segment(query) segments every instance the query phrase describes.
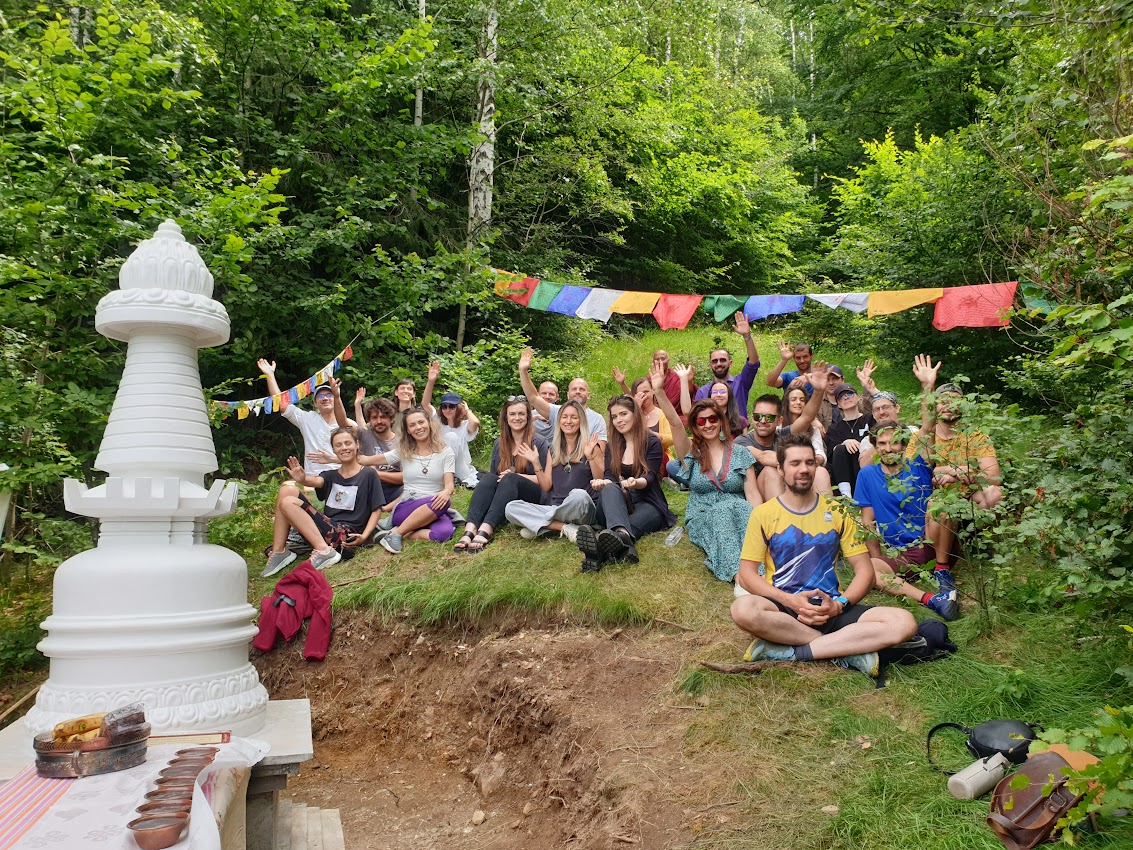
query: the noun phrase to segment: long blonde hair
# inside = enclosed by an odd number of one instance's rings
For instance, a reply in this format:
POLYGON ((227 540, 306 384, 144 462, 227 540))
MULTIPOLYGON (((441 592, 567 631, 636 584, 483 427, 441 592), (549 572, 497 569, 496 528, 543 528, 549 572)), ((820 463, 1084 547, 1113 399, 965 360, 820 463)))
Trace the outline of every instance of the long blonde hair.
POLYGON ((402 428, 399 437, 398 454, 402 459, 436 453, 442 451, 447 445, 442 436, 439 423, 436 418, 427 414, 423 408, 419 406, 405 410, 402 419, 402 428), (417 443, 409 434, 407 422, 409 416, 417 414, 423 416, 429 427, 429 436, 427 440, 428 452, 418 454, 417 443))
POLYGON ((561 406, 554 426, 550 456, 552 466, 580 463, 585 459, 584 450, 590 438, 588 422, 585 409, 578 401, 570 400, 561 406), (562 412, 568 408, 576 411, 579 417, 580 425, 576 444, 574 450, 568 452, 567 445, 567 436, 562 432, 561 424, 562 412))

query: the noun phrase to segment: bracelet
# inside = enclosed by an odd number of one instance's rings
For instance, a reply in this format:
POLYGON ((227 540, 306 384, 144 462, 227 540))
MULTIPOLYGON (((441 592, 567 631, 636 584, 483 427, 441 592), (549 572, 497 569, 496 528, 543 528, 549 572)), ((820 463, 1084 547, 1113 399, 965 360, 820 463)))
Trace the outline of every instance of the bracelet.
POLYGON ((854 603, 850 602, 844 595, 839 594, 833 598, 841 604, 843 608, 843 611, 848 610, 854 603))

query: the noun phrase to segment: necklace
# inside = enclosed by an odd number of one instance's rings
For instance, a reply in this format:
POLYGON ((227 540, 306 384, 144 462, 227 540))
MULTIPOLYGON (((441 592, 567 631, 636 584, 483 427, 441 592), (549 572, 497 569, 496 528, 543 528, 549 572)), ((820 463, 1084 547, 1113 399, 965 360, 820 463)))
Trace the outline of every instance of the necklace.
POLYGON ((422 474, 426 476, 430 473, 428 467, 431 461, 432 455, 429 455, 427 460, 423 460, 419 457, 415 458, 420 465, 422 470, 422 474))
POLYGON ((564 466, 564 471, 569 475, 571 471, 572 465, 569 461, 564 466))

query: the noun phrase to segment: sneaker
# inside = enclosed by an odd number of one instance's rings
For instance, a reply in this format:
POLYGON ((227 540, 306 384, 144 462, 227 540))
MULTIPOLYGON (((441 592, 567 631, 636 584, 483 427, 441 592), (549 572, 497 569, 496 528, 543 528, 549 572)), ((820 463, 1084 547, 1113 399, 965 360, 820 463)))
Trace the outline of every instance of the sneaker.
POLYGON ((260 577, 269 577, 279 572, 295 560, 297 556, 294 552, 287 550, 283 552, 271 552, 266 565, 260 577))
POLYGON ((576 533, 574 542, 579 550, 590 560, 601 561, 603 559, 599 550, 597 535, 593 527, 588 525, 580 525, 576 533))
POLYGON ((532 540, 537 539, 538 533, 531 530, 528 528, 524 527, 521 528, 519 533, 522 539, 528 540, 532 540))
POLYGON ((857 670, 872 678, 876 678, 879 672, 879 657, 877 651, 831 659, 833 664, 841 668, 857 670))
POLYGON ((326 552, 312 552, 310 559, 311 565, 317 570, 321 571, 339 562, 342 558, 341 553, 334 549, 331 549, 326 552))
POLYGON ((382 531, 392 531, 393 527, 393 515, 392 512, 378 521, 377 528, 382 531))
POLYGON ((757 638, 751 642, 743 656, 743 661, 757 661, 761 660, 772 661, 791 661, 795 659, 793 647, 773 643, 757 638))
POLYGON ((955 579, 950 569, 938 569, 934 571, 933 576, 942 592, 955 591, 956 587, 955 579))
POLYGON ((392 554, 400 554, 402 550, 402 535, 394 532, 392 532, 380 539, 380 545, 392 554))
POLYGON ((937 614, 945 621, 955 621, 959 615, 959 608, 957 600, 957 594, 955 590, 943 591, 934 595, 924 603, 927 608, 937 614))
POLYGON ((572 543, 576 542, 579 529, 578 525, 565 522, 561 530, 561 536, 566 538, 572 543))

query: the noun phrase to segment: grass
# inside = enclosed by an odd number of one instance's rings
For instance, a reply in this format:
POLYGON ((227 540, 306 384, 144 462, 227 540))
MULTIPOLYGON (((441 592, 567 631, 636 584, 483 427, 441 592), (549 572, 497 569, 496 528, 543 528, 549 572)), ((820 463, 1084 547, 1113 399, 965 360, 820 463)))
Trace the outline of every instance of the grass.
MULTIPOLYGON (((692 630, 698 639, 673 687, 674 699, 694 708, 684 742, 687 753, 704 755, 729 773, 728 817, 693 822, 696 847, 724 850, 863 848, 874 850, 998 850, 1002 845, 984 823, 987 801, 959 802, 947 795, 944 777, 927 766, 923 734, 935 723, 948 720, 970 725, 999 716, 1063 727, 1083 724, 1105 704, 1127 704, 1133 693, 1112 671, 1119 664, 1115 641, 1075 643, 1080 622, 1055 606, 1029 611, 1025 563, 1000 597, 997 622, 988 632, 966 604, 969 615, 950 626, 961 653, 940 663, 891 669, 888 688, 877 692, 864 677, 815 663, 749 677, 705 672, 700 660, 736 660, 746 641, 730 622, 731 586, 714 579, 703 565, 703 553, 685 540, 669 549, 658 534, 641 541, 642 563, 582 576, 578 551, 565 541, 522 541, 512 528, 504 528, 484 554, 457 555, 447 546, 411 542, 398 558, 373 547, 331 570, 337 609, 365 609, 422 623, 481 627, 499 614, 580 625, 639 626, 665 621, 692 630)), ((693 361, 701 378, 707 373, 707 351, 724 344, 739 360, 743 344, 727 326, 645 333, 638 339, 613 339, 575 365, 591 382, 593 408, 602 410, 606 398, 618 392, 609 373, 615 364, 633 377, 644 373, 656 348, 665 347, 674 362, 693 361)), ((911 415, 916 388, 909 365, 878 357, 877 384, 900 393, 911 415)), ((764 363, 752 394, 758 396, 766 371, 779 361, 774 334, 757 330, 756 342, 764 363)), ((1105 834, 1089 838, 1088 846, 1108 849, 1133 846, 1129 830, 1111 822, 1105 834)), ((852 374, 863 354, 827 345, 820 353, 852 374)), ((938 758, 960 768, 970 760, 959 739, 942 742, 938 758)), ((249 590, 253 600, 270 591, 275 580, 251 578, 249 590)), ((673 511, 682 514, 686 495, 667 492, 673 511)), ((469 494, 462 490, 454 502, 465 511, 469 494)), ((907 604, 874 594, 874 604, 907 604)))

